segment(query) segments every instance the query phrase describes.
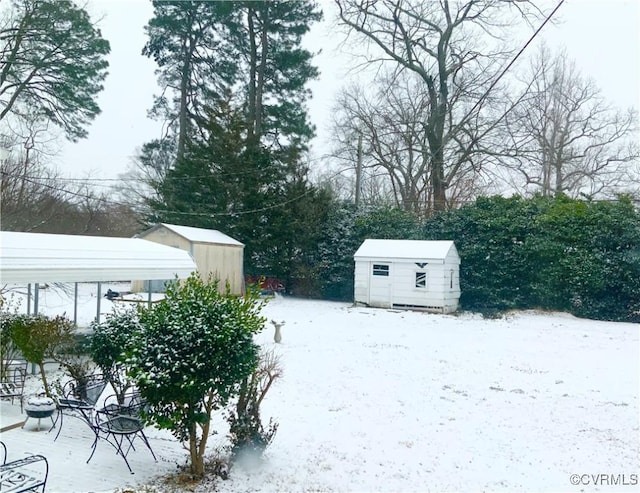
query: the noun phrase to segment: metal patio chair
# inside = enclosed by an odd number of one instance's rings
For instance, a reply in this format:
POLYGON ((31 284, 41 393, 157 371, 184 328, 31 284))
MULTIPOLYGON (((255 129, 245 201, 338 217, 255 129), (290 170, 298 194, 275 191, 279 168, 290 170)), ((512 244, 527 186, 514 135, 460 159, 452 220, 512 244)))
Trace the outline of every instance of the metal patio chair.
POLYGON ((61 431, 65 415, 80 418, 87 424, 95 434, 94 421, 94 417, 95 407, 104 390, 107 385, 107 381, 102 374, 89 375, 80 381, 73 380, 69 381, 63 386, 62 397, 57 400, 58 414, 52 428, 59 424, 57 433, 54 441, 56 441, 61 431))
POLYGON ((92 446, 92 451, 87 463, 91 460, 96 450, 99 441, 103 439, 116 449, 116 453, 122 457, 129 470, 133 474, 127 456, 130 450, 135 450, 134 442, 137 437, 148 449, 157 463, 157 459, 144 432, 144 424, 141 417, 141 412, 146 406, 139 393, 134 391, 127 393, 119 401, 117 395, 110 395, 104 400, 103 407, 95 411, 94 429, 96 434, 92 446))

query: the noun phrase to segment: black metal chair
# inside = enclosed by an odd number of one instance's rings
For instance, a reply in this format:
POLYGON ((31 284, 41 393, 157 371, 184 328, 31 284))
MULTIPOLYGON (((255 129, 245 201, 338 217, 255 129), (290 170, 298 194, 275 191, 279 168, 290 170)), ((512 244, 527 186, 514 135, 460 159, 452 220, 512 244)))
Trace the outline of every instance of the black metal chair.
POLYGON ((141 418, 141 412, 146 405, 138 392, 130 392, 118 399, 117 395, 110 395, 104 401, 103 407, 95 412, 94 430, 96 434, 92 447, 92 451, 87 463, 91 460, 96 450, 99 440, 103 439, 109 443, 116 449, 116 453, 122 457, 131 473, 133 473, 127 457, 130 450, 135 450, 134 441, 138 437, 149 450, 157 463, 157 459, 144 432, 144 424, 141 418))
POLYGON ((11 363, 7 365, 6 378, 0 381, 0 399, 11 399, 12 404, 16 398, 19 400, 21 408, 21 414, 23 411, 23 399, 24 387, 27 374, 27 362, 15 364, 11 363))
POLYGON ((46 488, 46 484, 48 477, 49 467, 47 459, 41 455, 30 455, 21 459, 6 462, 7 452, 5 444, 0 442, 3 450, 4 456, 0 469, 0 492, 23 493, 44 493, 46 488))
POLYGON ((80 418, 88 424, 95 434, 94 421, 94 413, 96 404, 100 398, 104 390, 107 385, 107 381, 102 374, 94 374, 86 377, 79 381, 71 380, 64 385, 62 392, 62 398, 57 399, 58 416, 53 424, 52 429, 59 423, 58 431, 54 440, 57 440, 62 428, 64 415, 80 418))

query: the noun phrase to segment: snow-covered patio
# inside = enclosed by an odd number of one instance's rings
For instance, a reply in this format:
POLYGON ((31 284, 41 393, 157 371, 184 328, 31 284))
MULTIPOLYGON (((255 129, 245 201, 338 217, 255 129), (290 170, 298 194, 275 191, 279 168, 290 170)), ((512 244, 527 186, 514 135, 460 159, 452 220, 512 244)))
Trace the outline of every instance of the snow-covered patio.
MULTIPOLYGON (((637 491, 640 468, 639 388, 640 384, 639 325, 582 320, 563 314, 520 313, 492 321, 468 314, 456 316, 352 307, 348 304, 277 297, 265 307, 264 314, 270 319, 285 321, 282 344, 274 344, 271 324, 259 337, 260 343, 279 352, 285 372, 265 400, 262 414, 267 422, 272 415, 281 425, 261 467, 249 470, 236 465, 227 481, 219 480, 216 489, 223 492, 275 491, 637 491), (593 484, 604 479, 584 475, 619 475, 619 485, 593 484), (577 474, 581 484, 572 485, 572 474, 577 474)), ((185 464, 187 453, 168 433, 151 429, 147 431, 158 462, 141 446, 127 456, 135 473, 131 476, 121 458, 106 444, 101 445, 88 465, 92 433, 80 420, 66 420, 59 440, 44 430, 35 431, 35 423, 0 434, 12 460, 33 452, 45 455, 50 463, 49 492, 111 491, 138 484, 153 483, 159 492, 172 490, 156 478, 177 471, 176 465, 185 464)), ((21 418, 18 404, 2 403, 2 426, 21 418)), ((210 449, 224 445, 226 430, 220 420, 219 435, 212 438, 210 449)), ((212 491, 211 483, 186 491, 212 491)))

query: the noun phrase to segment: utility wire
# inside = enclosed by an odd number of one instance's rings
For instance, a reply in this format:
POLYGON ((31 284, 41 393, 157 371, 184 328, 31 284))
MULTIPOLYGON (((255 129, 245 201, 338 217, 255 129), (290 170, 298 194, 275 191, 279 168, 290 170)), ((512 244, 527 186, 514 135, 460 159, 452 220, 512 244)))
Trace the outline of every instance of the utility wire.
MULTIPOLYGON (((491 91, 499 81, 513 65, 522 54, 551 19, 563 4, 565 0, 560 0, 559 2, 552 12, 547 16, 543 22, 518 52, 497 77, 490 85, 483 95, 481 96, 471 109, 460 122, 464 122, 482 102, 487 97, 491 91)), ((506 116, 506 112, 502 117, 506 116)))
MULTIPOLYGON (((563 4, 565 0, 561 0, 508 64, 496 78, 454 129, 457 131, 487 97, 491 91, 518 59, 552 18, 563 4)), ((154 213, 167 213, 191 216, 228 216, 252 214, 285 206, 309 194, 312 190, 308 190, 298 196, 276 204, 262 208, 245 211, 208 213, 170 211, 166 210, 155 210, 154 213)), ((37 181, 47 179, 38 177, 29 177, 12 175, 3 171, 3 175, 19 179, 60 192, 86 199, 99 200, 107 204, 122 206, 131 206, 131 204, 122 203, 75 192, 37 181)), ((59 181, 88 183, 88 182, 114 182, 137 181, 133 178, 97 179, 63 178, 55 178, 59 181)), ((254 169, 239 173, 221 173, 222 176, 240 176, 253 173, 254 169)), ((212 175, 181 177, 177 180, 188 180, 206 178, 212 175)), ((333 174, 330 178, 337 176, 347 169, 343 169, 333 174)), ((506 112, 500 119, 505 118, 506 112)), ((443 143, 438 151, 445 145, 443 143)))
MULTIPOLYGON (((242 211, 226 212, 185 212, 153 209, 151 213, 159 213, 174 214, 188 216, 203 216, 212 217, 245 215, 258 213, 283 207, 289 204, 297 201, 311 193, 314 189, 307 189, 306 191, 294 197, 281 202, 260 208, 242 211)), ((27 177, 20 175, 15 175, 4 171, 0 171, 1 176, 25 181, 34 185, 44 187, 51 190, 90 200, 96 200, 107 205, 135 208, 137 204, 126 203, 109 200, 103 197, 98 197, 71 191, 61 187, 35 181, 27 177)), ((328 178, 337 176, 345 171, 352 170, 348 168, 337 171, 328 178)))

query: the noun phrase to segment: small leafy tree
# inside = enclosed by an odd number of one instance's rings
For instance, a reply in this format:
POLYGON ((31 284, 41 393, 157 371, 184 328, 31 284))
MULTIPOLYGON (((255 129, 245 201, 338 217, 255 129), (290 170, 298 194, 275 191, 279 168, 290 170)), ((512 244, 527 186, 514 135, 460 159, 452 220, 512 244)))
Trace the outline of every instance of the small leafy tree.
POLYGON ((260 414, 260 406, 275 380, 282 376, 282 368, 278 356, 272 351, 261 352, 259 365, 254 372, 243 380, 234 409, 229 411, 227 418, 230 428, 231 452, 233 459, 250 460, 256 460, 260 458, 266 448, 272 441, 279 425, 271 420, 266 431, 263 426, 260 414))
POLYGON ((210 421, 213 412, 226 406, 230 398, 238 393, 241 382, 253 372, 258 362, 258 347, 253 341, 253 335, 264 328, 265 319, 259 314, 263 304, 252 291, 242 297, 231 295, 228 286, 225 293, 218 293, 218 281, 205 283, 196 273, 184 281, 171 283, 167 290, 165 299, 150 308, 141 308, 139 312, 140 329, 133 339, 126 362, 142 396, 148 404, 147 419, 162 429, 168 429, 180 440, 188 443, 191 461, 190 469, 195 478, 204 476, 204 455, 210 430, 210 421))
POLYGON ((88 339, 86 336, 74 336, 65 341, 51 356, 65 372, 66 374, 81 385, 85 385, 88 381, 88 376, 93 372, 95 365, 89 354, 88 339))
POLYGON ((127 310, 119 312, 108 314, 104 322, 100 323, 93 323, 91 327, 93 331, 90 346, 90 350, 92 358, 114 390, 119 402, 123 402, 124 395, 131 385, 131 381, 127 376, 123 362, 124 354, 133 334, 137 333, 140 328, 137 311, 133 310, 127 310))
POLYGON ((10 331, 13 342, 27 361, 38 365, 46 395, 50 397, 51 393, 46 377, 44 366, 45 359, 52 356, 58 352, 60 348, 71 343, 73 339, 73 323, 63 315, 52 318, 39 314, 34 316, 19 315, 12 318, 10 331))

